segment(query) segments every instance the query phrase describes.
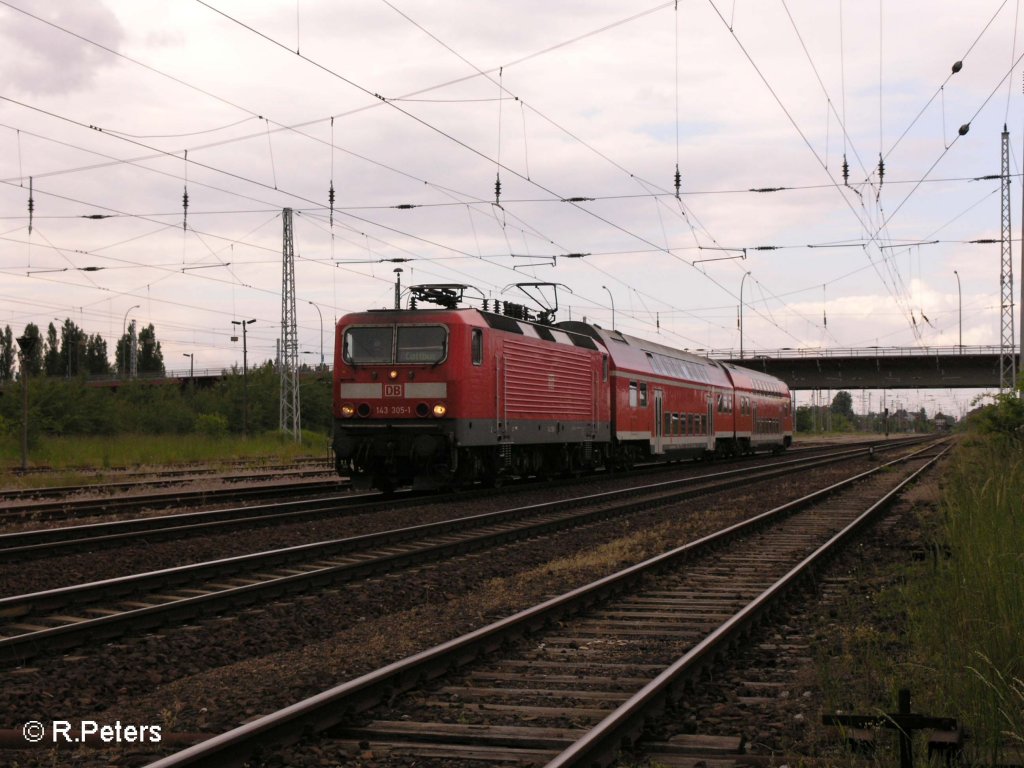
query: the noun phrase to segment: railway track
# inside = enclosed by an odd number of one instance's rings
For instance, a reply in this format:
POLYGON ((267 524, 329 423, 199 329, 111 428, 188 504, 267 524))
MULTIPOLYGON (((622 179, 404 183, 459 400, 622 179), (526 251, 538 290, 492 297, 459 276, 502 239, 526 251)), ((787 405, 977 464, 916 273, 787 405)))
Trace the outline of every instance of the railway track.
MULTIPOLYGON (((287 493, 290 488, 301 489, 303 484, 287 483, 263 486, 265 493, 258 488, 190 490, 185 488, 167 490, 168 485, 180 482, 182 474, 193 473, 200 470, 186 468, 164 471, 157 477, 138 482, 106 482, 100 484, 0 490, 0 525, 25 521, 68 520, 113 513, 127 513, 149 509, 163 509, 186 504, 205 505, 271 498, 276 490, 287 493), (150 493, 128 493, 100 498, 75 498, 75 494, 121 492, 144 487, 155 487, 165 489, 150 493), (43 499, 54 496, 60 497, 49 501, 43 499)), ((320 476, 324 486, 335 490, 349 487, 346 481, 333 476, 322 460, 311 459, 300 462, 306 465, 318 463, 320 468, 268 467, 263 472, 231 475, 220 478, 228 482, 242 482, 279 477, 284 474, 297 478, 320 476), (322 475, 331 475, 325 481, 322 475)), ((904 438, 899 440, 871 441, 847 444, 851 448, 860 445, 887 446, 911 442, 918 438, 904 438)), ((822 446, 790 448, 791 453, 821 451, 822 446)), ((318 492, 315 479, 307 492, 318 492)), ((662 468, 665 464, 651 465, 662 468)))
POLYGON ((699 495, 718 492, 760 480, 767 480, 846 460, 856 452, 840 451, 827 456, 790 459, 760 468, 742 467, 704 476, 674 480, 393 530, 233 557, 0 599, 0 658, 17 662, 41 653, 193 619, 197 617, 351 580, 366 578, 481 549, 678 502, 699 495))
MULTIPOLYGON (((386 499, 375 493, 353 495, 349 493, 319 499, 282 502, 274 504, 182 513, 15 532, 0 535, 0 562, 8 562, 113 546, 119 546, 250 528, 256 526, 290 523, 324 516, 341 514, 352 515, 375 511, 384 505, 391 509, 423 502, 423 494, 403 490, 395 496, 386 499)), ((804 451, 808 457, 853 458, 874 450, 883 451, 895 449, 913 443, 906 441, 897 441, 880 445, 874 443, 838 448, 815 448, 804 451)), ((467 493, 430 497, 436 501, 464 501, 467 493)), ((784 462, 794 460, 788 456, 784 458, 762 459, 762 462, 784 462)), ((696 474, 705 470, 706 465, 693 465, 696 474)), ((477 490, 479 494, 495 494, 495 490, 477 490)), ((657 472, 665 471, 664 465, 658 465, 657 472)))
POLYGON ((147 473, 134 480, 117 480, 105 478, 96 482, 71 485, 0 489, 0 499, 7 503, 57 497, 65 498, 88 493, 103 494, 120 493, 146 488, 164 488, 171 485, 202 481, 207 482, 214 480, 229 483, 240 483, 280 479, 322 477, 332 475, 333 470, 326 461, 320 461, 317 467, 302 468, 279 466, 229 474, 220 474, 216 468, 167 470, 147 473))
POLYGON ((322 479, 323 472, 318 472, 319 479, 284 482, 245 487, 194 490, 185 488, 165 489, 148 493, 132 493, 101 498, 75 499, 64 498, 56 500, 27 503, 21 506, 0 508, 0 525, 28 521, 60 520, 77 519, 104 514, 133 512, 141 510, 164 509, 178 506, 219 504, 264 500, 291 494, 311 495, 337 492, 349 487, 348 483, 337 477, 322 479))
POLYGON ((479 760, 546 764, 551 768, 609 765, 623 745, 641 739, 645 726, 721 655, 756 629, 771 608, 879 514, 903 488, 931 467, 943 451, 926 448, 693 542, 323 692, 151 764, 152 768, 265 764, 253 754, 266 756, 270 764, 304 764, 318 755, 342 765, 346 757, 416 761, 436 759, 450 765, 479 760))
POLYGON ((287 464, 268 464, 265 459, 218 460, 215 465, 207 462, 194 462, 162 467, 110 467, 99 469, 94 466, 74 466, 58 469, 46 466, 30 467, 25 470, 12 470, 13 474, 22 477, 31 476, 43 478, 47 476, 73 474, 98 477, 97 483, 84 483, 72 486, 51 486, 41 485, 36 487, 0 489, 0 495, 13 498, 18 494, 50 495, 51 491, 65 493, 71 490, 81 490, 106 487, 111 478, 137 478, 139 483, 160 482, 168 478, 187 478, 234 471, 239 478, 250 472, 262 474, 294 470, 303 467, 318 467, 330 469, 331 461, 323 457, 305 456, 289 460, 287 464))

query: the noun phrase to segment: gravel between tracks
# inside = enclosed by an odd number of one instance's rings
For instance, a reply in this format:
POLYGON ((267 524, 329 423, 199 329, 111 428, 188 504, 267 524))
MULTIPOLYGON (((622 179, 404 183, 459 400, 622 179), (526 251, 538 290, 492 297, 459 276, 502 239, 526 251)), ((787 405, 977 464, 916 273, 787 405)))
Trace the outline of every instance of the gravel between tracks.
MULTIPOLYGON (((201 537, 137 543, 93 553, 85 552, 9 565, 0 565, 0 596, 20 594, 220 558, 397 528, 500 510, 512 507, 573 497, 580 494, 585 486, 576 483, 557 487, 534 484, 513 489, 504 494, 474 498, 468 494, 464 502, 439 504, 428 501, 416 506, 349 516, 345 511, 337 516, 238 530, 205 533, 201 537), (117 553, 106 557, 102 552, 117 553)), ((590 478, 585 492, 598 492, 693 475, 700 471, 700 465, 684 464, 676 472, 659 474, 656 479, 646 477, 590 478)), ((733 469, 736 465, 723 465, 722 469, 733 469)))
MULTIPOLYGON (((734 493, 688 503, 685 512, 656 510, 524 542, 390 577, 270 604, 260 609, 35 662, 32 667, 0 671, 0 709, 14 718, 1 727, 18 727, 23 721, 86 718, 109 724, 115 721, 162 724, 165 732, 218 732, 500 617, 729 523, 803 494, 807 488, 869 463, 852 461, 843 469, 823 469, 794 479, 764 484, 742 497, 734 493)), ((0 752, 0 762, 19 760, 18 765, 130 765, 146 761, 135 750, 125 748, 114 752, 107 750, 0 752)), ((401 516, 415 514, 418 523, 429 513, 421 508, 366 520, 368 527, 392 527, 401 516)), ((509 506, 509 498, 487 500, 492 507, 509 506)), ((451 508, 436 510, 439 516, 451 516, 451 508)), ((281 536, 280 528, 258 533, 281 536)), ((517 504, 527 495, 516 493, 517 504)))

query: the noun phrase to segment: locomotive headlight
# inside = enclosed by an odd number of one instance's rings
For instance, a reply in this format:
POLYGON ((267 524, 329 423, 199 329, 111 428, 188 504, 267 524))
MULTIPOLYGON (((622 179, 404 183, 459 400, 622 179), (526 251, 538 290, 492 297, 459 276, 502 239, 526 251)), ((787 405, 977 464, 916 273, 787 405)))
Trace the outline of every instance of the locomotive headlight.
POLYGON ((352 405, 348 404, 341 405, 341 413, 343 417, 350 418, 355 415, 355 409, 352 405))
POLYGON ((433 413, 435 417, 441 417, 445 415, 447 409, 445 405, 440 403, 433 406, 433 413))
POLYGON ((391 370, 389 374, 390 379, 394 380, 398 378, 399 372, 396 370, 391 370))

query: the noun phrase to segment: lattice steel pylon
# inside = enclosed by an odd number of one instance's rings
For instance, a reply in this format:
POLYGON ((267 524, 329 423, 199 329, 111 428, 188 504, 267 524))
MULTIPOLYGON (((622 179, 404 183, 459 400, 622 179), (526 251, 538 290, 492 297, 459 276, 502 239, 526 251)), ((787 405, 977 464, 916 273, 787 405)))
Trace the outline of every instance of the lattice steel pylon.
POLYGON ((299 358, 296 309, 292 209, 286 207, 283 211, 283 230, 281 335, 279 360, 280 380, 280 430, 291 434, 296 442, 301 442, 300 393, 298 378, 299 358))
POLYGON ((130 326, 129 337, 129 364, 128 368, 129 374, 129 378, 133 379, 138 377, 138 340, 136 324, 136 320, 132 319, 130 326))
POLYGON ((1001 318, 1000 351, 1000 392, 1012 392, 1016 388, 1016 358, 1014 324, 1012 252, 1010 200, 1009 134, 1005 123, 1002 135, 1001 168, 1002 189, 1001 202, 1001 318))

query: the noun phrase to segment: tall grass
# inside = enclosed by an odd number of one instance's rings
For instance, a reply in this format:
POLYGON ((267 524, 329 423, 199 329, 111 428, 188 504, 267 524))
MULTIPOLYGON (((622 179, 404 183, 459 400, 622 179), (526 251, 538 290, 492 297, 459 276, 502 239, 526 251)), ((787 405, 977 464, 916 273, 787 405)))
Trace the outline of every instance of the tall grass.
POLYGON ((948 472, 942 497, 941 522, 935 532, 934 557, 929 573, 921 574, 908 585, 911 638, 919 661, 928 672, 922 677, 933 685, 932 710, 956 716, 972 732, 970 747, 976 758, 989 764, 1012 761, 1004 754, 1006 746, 1024 747, 1024 497, 1024 446, 1015 438, 989 435, 985 440, 966 440, 948 472))
MULTIPOLYGON (((129 434, 106 436, 89 436, 41 437, 30 451, 29 467, 46 466, 65 473, 65 478, 78 469, 104 470, 123 467, 164 466, 193 462, 213 462, 243 459, 275 461, 286 461, 301 456, 328 456, 328 438, 321 434, 303 431, 303 442, 299 445, 282 433, 271 432, 244 438, 236 435, 166 434, 159 435, 129 434)), ((11 487, 33 482, 33 474, 20 479, 13 472, 20 467, 20 441, 10 437, 0 438, 0 485, 11 487)))

